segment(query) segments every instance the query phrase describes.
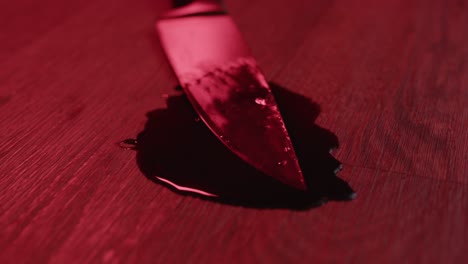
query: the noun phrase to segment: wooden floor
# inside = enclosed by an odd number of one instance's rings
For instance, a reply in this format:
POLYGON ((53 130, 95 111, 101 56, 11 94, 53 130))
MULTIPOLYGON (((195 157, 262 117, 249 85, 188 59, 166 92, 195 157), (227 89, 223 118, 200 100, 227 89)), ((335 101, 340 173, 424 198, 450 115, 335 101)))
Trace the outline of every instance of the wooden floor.
MULTIPOLYGON (((468 256, 468 2, 463 0, 390 0, 384 1, 274 0, 226 1, 226 6, 243 33, 269 80, 296 97, 307 101, 317 111, 295 109, 305 128, 312 124, 340 140, 340 146, 333 155, 345 165, 338 177, 348 182, 358 195, 354 201, 331 201, 321 206, 300 210, 286 206, 263 207, 209 200, 177 192, 148 175, 138 158, 138 151, 119 148, 115 143, 127 138, 136 138, 152 121, 158 128, 158 140, 174 150, 166 161, 186 170, 180 177, 196 181, 203 176, 203 169, 192 170, 184 153, 177 161, 177 153, 192 148, 185 138, 193 137, 185 119, 173 113, 191 111, 185 100, 166 108, 166 100, 180 97, 176 81, 160 47, 153 25, 157 17, 170 7, 170 1, 155 0, 75 1, 43 0, 0 0, 0 263, 386 263, 467 263, 468 256)), ((198 149, 206 164, 219 160, 217 153, 198 149)), ((216 174, 219 179, 232 175, 220 168, 216 174)), ((281 111, 292 111, 285 106, 281 111)))

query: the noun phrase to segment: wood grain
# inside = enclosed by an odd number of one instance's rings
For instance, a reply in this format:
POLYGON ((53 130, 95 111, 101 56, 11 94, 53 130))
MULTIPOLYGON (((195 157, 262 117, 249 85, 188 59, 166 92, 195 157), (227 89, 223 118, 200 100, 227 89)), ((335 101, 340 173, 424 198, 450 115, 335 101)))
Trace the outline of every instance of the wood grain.
POLYGON ((157 16, 169 7, 171 1, 76 1, 66 4, 56 0, 32 1, 0 1, 0 243, 0 263, 7 263, 270 263, 463 263, 468 261, 468 176, 467 171, 468 147, 468 33, 468 6, 464 0, 312 1, 225 1, 269 79, 318 103, 322 107, 316 123, 335 133, 342 144, 334 155, 346 165, 340 175, 358 192, 358 198, 350 202, 333 202, 308 210, 246 208, 184 196, 146 178, 136 165, 135 152, 118 148, 114 143, 129 137, 134 137, 144 128, 147 112, 165 107, 165 96, 174 94, 175 80, 161 50, 153 26, 157 16))

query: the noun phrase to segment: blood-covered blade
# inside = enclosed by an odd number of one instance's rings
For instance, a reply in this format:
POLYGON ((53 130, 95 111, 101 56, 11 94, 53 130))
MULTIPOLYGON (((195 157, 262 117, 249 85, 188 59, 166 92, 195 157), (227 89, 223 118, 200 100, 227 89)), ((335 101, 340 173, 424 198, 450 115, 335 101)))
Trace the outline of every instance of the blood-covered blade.
POLYGON ((201 118, 217 137, 233 152, 255 168, 276 179, 295 188, 306 190, 306 185, 292 144, 270 88, 265 78, 233 21, 216 1, 197 1, 189 5, 171 11, 156 23, 162 45, 173 69, 184 91, 201 118))

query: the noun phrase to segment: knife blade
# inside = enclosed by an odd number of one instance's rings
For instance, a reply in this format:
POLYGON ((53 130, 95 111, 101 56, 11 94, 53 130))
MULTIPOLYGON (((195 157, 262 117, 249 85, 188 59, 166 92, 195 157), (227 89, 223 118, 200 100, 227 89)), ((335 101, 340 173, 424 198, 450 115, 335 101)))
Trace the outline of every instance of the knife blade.
POLYGON ((206 0, 193 2, 185 6, 173 9, 156 22, 156 28, 163 48, 170 64, 183 90, 201 119, 224 144, 229 149, 243 160, 262 172, 290 186, 305 191, 307 187, 290 138, 270 88, 262 72, 238 29, 219 1, 206 0))

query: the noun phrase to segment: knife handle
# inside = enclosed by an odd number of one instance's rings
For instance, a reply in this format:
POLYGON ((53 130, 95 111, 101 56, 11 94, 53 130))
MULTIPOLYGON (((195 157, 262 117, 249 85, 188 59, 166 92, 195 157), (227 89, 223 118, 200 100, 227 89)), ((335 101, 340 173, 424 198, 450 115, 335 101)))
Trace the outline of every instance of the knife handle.
POLYGON ((173 0, 173 8, 169 12, 165 13, 161 19, 183 17, 201 15, 208 15, 227 14, 223 4, 221 0, 197 0, 193 1, 187 0, 173 0))
POLYGON ((209 3, 217 3, 221 4, 222 0, 173 0, 173 6, 176 7, 181 7, 190 4, 198 2, 199 3, 204 3, 202 2, 209 3))

